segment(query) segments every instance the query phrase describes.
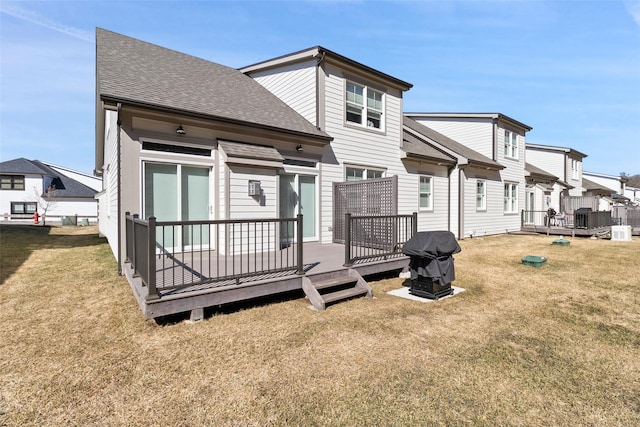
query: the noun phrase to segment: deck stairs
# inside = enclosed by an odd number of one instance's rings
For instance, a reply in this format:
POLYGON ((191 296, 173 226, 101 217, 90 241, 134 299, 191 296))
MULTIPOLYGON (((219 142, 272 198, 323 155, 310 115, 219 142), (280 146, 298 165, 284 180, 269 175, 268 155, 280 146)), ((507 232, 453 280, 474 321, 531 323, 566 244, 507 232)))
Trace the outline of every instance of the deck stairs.
POLYGON ((314 308, 318 310, 325 310, 328 305, 340 302, 348 299, 365 296, 371 298, 372 296, 372 289, 358 272, 353 269, 348 269, 322 274, 303 277, 302 286, 305 293, 314 308))

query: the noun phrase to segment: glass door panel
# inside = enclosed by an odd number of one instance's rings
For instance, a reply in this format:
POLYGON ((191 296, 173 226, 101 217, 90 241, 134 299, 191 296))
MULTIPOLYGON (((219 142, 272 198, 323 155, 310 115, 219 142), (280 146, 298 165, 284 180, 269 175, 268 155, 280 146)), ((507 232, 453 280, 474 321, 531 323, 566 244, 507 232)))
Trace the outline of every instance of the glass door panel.
MULTIPOLYGON (((177 165, 145 163, 145 218, 153 216, 159 221, 174 221, 178 219, 178 206, 176 202, 178 197, 177 176, 177 165)), ((156 241, 159 245, 163 245, 168 248, 174 247, 174 235, 170 233, 162 235, 161 229, 158 229, 156 235, 156 241)))
POLYGON ((300 212, 303 216, 303 238, 316 238, 316 193, 315 176, 299 176, 300 212))
MULTIPOLYGON (((280 199, 279 202, 279 214, 280 218, 294 218, 296 215, 298 195, 295 189, 295 175, 280 175, 279 184, 280 199)), ((280 226, 280 239, 281 245, 286 245, 292 243, 294 239, 295 228, 293 222, 289 222, 280 226)))
MULTIPOLYGON (((183 221, 203 221, 209 219, 209 168, 181 166, 181 198, 182 202, 181 207, 181 216, 183 221)), ((195 246, 208 245, 209 239, 210 229, 208 225, 196 225, 183 228, 183 244, 186 246, 195 246)))

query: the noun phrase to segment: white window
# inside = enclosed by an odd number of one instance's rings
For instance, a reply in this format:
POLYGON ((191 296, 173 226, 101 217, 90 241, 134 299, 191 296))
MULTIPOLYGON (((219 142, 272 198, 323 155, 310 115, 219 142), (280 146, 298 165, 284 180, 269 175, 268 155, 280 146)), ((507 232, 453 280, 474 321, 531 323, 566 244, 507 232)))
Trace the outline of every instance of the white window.
POLYGON ((356 181, 366 179, 382 178, 384 175, 384 171, 379 169, 366 168, 360 167, 346 167, 346 181, 356 181))
POLYGON ((476 185, 476 208, 478 211, 482 211, 486 210, 486 184, 484 180, 477 180, 476 185))
POLYGON ((504 140, 504 153, 505 157, 508 157, 518 159, 518 149, 517 134, 514 132, 505 129, 504 140))
POLYGON ((419 189, 419 206, 421 210, 433 210, 433 182, 432 177, 424 176, 420 176, 419 189))
POLYGON ((576 160, 575 159, 571 159, 571 165, 572 179, 578 180, 579 178, 579 162, 576 160))
POLYGON ((518 191, 518 185, 514 183, 504 183, 504 213, 517 213, 518 205, 518 197, 517 199, 518 191))
POLYGON ((375 129, 384 129, 382 116, 383 112, 383 93, 370 88, 366 86, 359 85, 351 82, 346 82, 346 120, 347 122, 375 129))

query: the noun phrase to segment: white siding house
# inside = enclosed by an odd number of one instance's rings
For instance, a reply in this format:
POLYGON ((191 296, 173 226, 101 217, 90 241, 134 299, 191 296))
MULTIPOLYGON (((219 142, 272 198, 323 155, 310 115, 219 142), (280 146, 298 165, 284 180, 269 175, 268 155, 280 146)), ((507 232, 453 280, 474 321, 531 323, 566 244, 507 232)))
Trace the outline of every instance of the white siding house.
MULTIPOLYGON (((405 113, 407 117, 424 126, 445 136, 470 151, 456 150, 462 155, 454 175, 458 176, 450 196, 457 201, 457 234, 460 238, 502 233, 519 230, 521 226, 521 212, 525 207, 525 191, 526 187, 524 150, 526 134, 532 128, 500 113, 405 113)), ((457 146, 449 141, 448 146, 457 146)))
POLYGON ((550 196, 552 208, 558 209, 560 205, 560 199, 562 195, 575 196, 582 196, 584 192, 582 182, 582 161, 587 155, 571 148, 566 147, 550 146, 538 144, 526 144, 526 156, 527 162, 552 174, 560 178, 550 196))
POLYGON ((4 221, 15 220, 31 220, 36 211, 40 216, 46 215, 45 222, 54 223, 60 223, 64 217, 69 217, 71 222, 76 223, 83 220, 94 223, 97 219, 97 205, 94 196, 101 185, 100 180, 76 171, 35 160, 20 158, 0 163, 1 182, 0 187, 0 212, 4 221))

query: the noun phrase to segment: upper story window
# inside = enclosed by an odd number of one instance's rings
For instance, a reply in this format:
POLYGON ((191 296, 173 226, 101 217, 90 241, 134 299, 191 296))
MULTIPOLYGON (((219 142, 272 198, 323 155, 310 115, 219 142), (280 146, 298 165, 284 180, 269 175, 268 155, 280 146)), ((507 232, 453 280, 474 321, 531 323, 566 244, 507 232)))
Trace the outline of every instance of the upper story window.
POLYGON ((381 178, 385 175, 383 170, 367 168, 353 167, 346 167, 346 181, 355 181, 367 179, 381 178))
POLYGON ((375 90, 366 86, 359 85, 351 82, 346 82, 346 122, 370 128, 382 130, 384 122, 382 117, 384 105, 384 98, 383 93, 375 90))
POLYGON ((504 213, 518 213, 518 185, 514 183, 504 183, 504 213))
POLYGON ((486 211, 486 184, 484 180, 477 180, 476 185, 476 211, 486 211))
POLYGON ((514 132, 505 129, 504 138, 504 156, 516 159, 518 158, 518 149, 517 134, 514 132))
POLYGON ((0 175, 0 190, 25 190, 25 177, 20 175, 0 175))
POLYGON ((419 206, 421 210, 433 210, 433 181, 432 177, 426 176, 420 176, 419 189, 419 206))
POLYGON ((578 180, 579 178, 579 164, 578 160, 574 159, 571 159, 571 167, 572 179, 578 180))

